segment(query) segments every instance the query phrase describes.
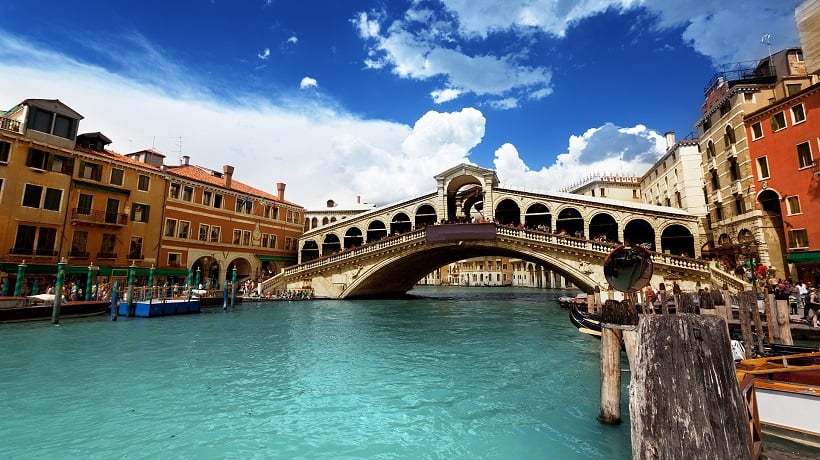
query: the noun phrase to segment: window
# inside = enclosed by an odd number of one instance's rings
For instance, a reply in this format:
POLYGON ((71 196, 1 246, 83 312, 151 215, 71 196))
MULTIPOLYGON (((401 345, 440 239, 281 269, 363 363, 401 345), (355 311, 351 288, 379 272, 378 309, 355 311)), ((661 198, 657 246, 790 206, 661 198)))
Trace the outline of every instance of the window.
POLYGON ((168 265, 171 267, 179 267, 181 263, 181 253, 168 253, 168 265))
POLYGON ((40 227, 38 232, 36 250, 37 254, 54 256, 56 253, 54 249, 56 241, 57 230, 53 228, 40 227))
POLYGON ((170 191, 169 193, 171 198, 175 199, 179 199, 180 189, 181 188, 180 184, 176 183, 171 183, 170 186, 170 191))
POLYGON ((778 131, 786 127, 786 122, 784 112, 778 112, 771 117, 771 123, 772 131, 778 131))
POLYGON ((755 97, 754 93, 744 93, 744 102, 749 103, 753 103, 755 99, 755 97))
POLYGON ((11 143, 3 141, 0 141, 0 163, 8 163, 9 159, 11 147, 11 143))
POLYGON ((755 122, 757 123, 752 124, 751 129, 752 127, 752 136, 753 140, 756 140, 763 137, 762 126, 760 122, 755 122))
POLYGON ((234 229, 233 232, 232 244, 237 245, 239 245, 241 242, 242 231, 238 229, 234 229))
POLYGON ((110 174, 110 184, 122 186, 123 184, 124 171, 122 169, 112 168, 110 174))
POLYGON ((797 153, 799 165, 799 168, 804 168, 809 167, 813 165, 813 161, 810 146, 808 142, 805 142, 797 145, 797 153))
POLYGON ((271 248, 276 248, 276 235, 274 234, 262 234, 262 247, 271 248))
POLYGON ((734 201, 735 213, 736 216, 739 216, 745 213, 745 206, 743 198, 741 195, 735 195, 734 201))
POLYGON ((40 132, 51 133, 51 126, 54 113, 36 108, 32 108, 32 113, 30 115, 30 120, 29 128, 40 132))
MULTIPOLYGON (((604 188, 600 188, 600 197, 605 197, 606 195, 606 189, 604 188)), ((288 211, 288 215, 289 219, 290 222, 293 217, 292 216, 291 211, 288 211)))
POLYGON ((210 191, 205 190, 207 191, 203 191, 202 198, 202 204, 206 206, 210 206, 211 205, 213 193, 210 191))
POLYGON ((711 169, 710 174, 710 175, 712 190, 719 190, 720 187, 719 182, 717 171, 711 169))
POLYGON ((101 165, 93 163, 87 162, 82 162, 79 174, 81 178, 94 180, 99 181, 101 178, 101 173, 102 169, 101 165))
POLYGON ((88 231, 74 231, 72 238, 72 242, 70 251, 69 256, 77 258, 87 258, 89 254, 87 253, 88 231))
POLYGON ((632 190, 633 198, 639 198, 638 190, 637 189, 634 189, 632 190))
POLYGON ((165 224, 164 237, 175 237, 176 233, 177 225, 177 220, 175 219, 167 218, 165 224))
POLYGON ((710 116, 706 116, 708 117, 705 117, 702 125, 703 127, 703 131, 705 132, 711 129, 711 121, 710 116))
POLYGON ((210 232, 210 242, 217 243, 221 242, 220 241, 221 231, 221 227, 217 226, 212 226, 210 232))
POLYGON ((130 240, 130 244, 129 248, 128 259, 143 259, 142 248, 143 238, 138 236, 132 236, 130 240))
POLYGON ((115 259, 117 256, 115 252, 116 240, 116 234, 103 233, 101 242, 100 251, 98 254, 98 258, 105 259, 115 259))
POLYGON ((47 152, 35 149, 29 149, 29 150, 26 162, 26 165, 34 169, 47 170, 49 162, 49 155, 47 152))
POLYGON ((734 130, 731 126, 727 126, 725 130, 724 137, 724 148, 729 149, 736 141, 734 130))
POLYGON ((26 184, 23 197, 22 206, 27 207, 35 208, 39 208, 42 194, 43 187, 38 185, 30 184, 26 184))
POLYGON ((105 222, 115 224, 124 224, 125 222, 120 218, 119 207, 120 203, 118 199, 108 198, 106 201, 106 207, 105 222))
POLYGON ((803 53, 801 49, 797 49, 796 52, 795 57, 796 55, 796 61, 799 62, 803 62, 804 60, 804 58, 803 53))
POLYGON ((190 238, 189 237, 190 221, 179 221, 179 232, 178 237, 184 239, 190 238))
POLYGON ((732 181, 736 181, 740 179, 741 174, 738 162, 735 158, 731 158, 733 159, 729 162, 729 167, 730 177, 732 181))
POLYGON ((135 222, 148 222, 149 216, 150 206, 145 204, 139 203, 134 203, 132 207, 131 220, 135 222))
POLYGON ((808 248, 808 237, 806 229, 795 229, 789 231, 789 248, 808 248))
POLYGON ((707 144, 707 153, 710 158, 716 157, 716 153, 715 149, 714 144, 710 139, 707 144))
POLYGON ((729 101, 727 100, 722 104, 720 105, 719 110, 720 116, 722 117, 729 113, 731 107, 729 101))
POLYGON ((18 225, 14 246, 10 252, 13 254, 24 254, 28 255, 33 254, 37 228, 38 227, 26 225, 18 225))
POLYGON ((801 91, 801 84, 797 83, 799 84, 788 84, 786 85, 787 91, 787 96, 791 96, 801 91))
POLYGON ((247 230, 243 230, 242 234, 243 238, 242 244, 246 246, 249 246, 251 241, 250 236, 251 238, 251 232, 247 230))
POLYGON ((758 180, 768 179, 770 177, 767 158, 766 156, 757 158, 758 174, 758 180))
POLYGON ((138 178, 138 190, 143 191, 147 191, 149 190, 150 180, 150 176, 140 174, 138 178))
POLYGON ((792 124, 796 124, 801 123, 806 120, 806 117, 803 104, 799 104, 792 107, 791 110, 792 120, 792 124))
POLYGON ((788 214, 792 215, 793 214, 800 214, 801 212, 799 197, 797 196, 788 196, 786 199, 788 214))
POLYGON ((208 224, 200 224, 199 226, 199 230, 198 239, 201 241, 208 241, 209 232, 209 228, 210 228, 208 224))
POLYGON ((221 209, 223 205, 223 195, 218 193, 214 195, 214 199, 213 206, 214 208, 221 209))
POLYGON ((43 206, 44 209, 55 211, 59 211, 60 209, 62 194, 62 190, 57 189, 47 188, 46 191, 43 206))
POLYGON ((190 202, 193 200, 193 187, 189 186, 185 186, 183 189, 182 200, 190 202))
POLYGON ((39 227, 28 225, 18 225, 14 247, 9 251, 13 254, 56 256, 54 249, 56 240, 56 229, 45 227, 39 227))
POLYGON ((73 120, 67 117, 60 115, 56 115, 54 122, 53 135, 61 137, 68 139, 72 139, 72 130, 73 120))

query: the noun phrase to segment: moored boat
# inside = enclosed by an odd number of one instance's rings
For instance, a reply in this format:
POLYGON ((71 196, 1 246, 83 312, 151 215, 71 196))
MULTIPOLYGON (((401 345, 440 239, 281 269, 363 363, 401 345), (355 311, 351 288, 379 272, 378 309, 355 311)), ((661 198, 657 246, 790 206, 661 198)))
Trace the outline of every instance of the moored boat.
POLYGON ((763 432, 769 434, 820 449, 820 351, 814 352, 742 360, 736 364, 738 380, 742 381, 748 375, 754 378, 757 409, 763 432))
POLYGON ((601 334, 601 324, 599 315, 589 312, 581 307, 580 304, 572 304, 569 308, 569 314, 570 320, 578 329, 582 333, 600 338, 601 334))
MULTIPOLYGON (((9 322, 51 320, 53 311, 53 294, 52 299, 44 298, 47 294, 42 294, 38 296, 22 297, 0 297, 0 322, 9 322)), ((110 309, 110 301, 65 301, 60 308, 60 319, 93 316, 105 314, 110 309)))

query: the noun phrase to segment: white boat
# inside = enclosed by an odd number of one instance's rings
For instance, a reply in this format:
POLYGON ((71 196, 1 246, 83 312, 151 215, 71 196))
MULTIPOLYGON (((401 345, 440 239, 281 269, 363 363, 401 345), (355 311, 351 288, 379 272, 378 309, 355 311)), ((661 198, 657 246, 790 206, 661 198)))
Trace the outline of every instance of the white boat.
POLYGON ((769 434, 820 449, 820 352, 813 352, 743 360, 736 364, 739 382, 747 375, 753 376, 758 414, 762 430, 765 434, 769 434))

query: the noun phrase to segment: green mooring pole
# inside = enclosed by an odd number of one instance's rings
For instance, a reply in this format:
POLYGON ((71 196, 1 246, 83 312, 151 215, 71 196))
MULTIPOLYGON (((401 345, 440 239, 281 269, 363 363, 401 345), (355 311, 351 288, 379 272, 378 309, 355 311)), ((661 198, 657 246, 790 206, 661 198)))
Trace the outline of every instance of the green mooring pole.
POLYGON ((14 291, 14 296, 22 296, 22 290, 26 269, 25 259, 21 264, 18 265, 17 277, 16 279, 14 291))
POLYGON ((57 269, 57 277, 54 292, 54 298, 52 316, 52 324, 57 325, 59 324, 60 309, 63 295, 63 287, 64 271, 66 263, 63 258, 58 264, 57 269))
POLYGON ((193 284, 193 270, 191 267, 188 272, 187 283, 188 288, 187 299, 189 303, 190 301, 192 296, 193 284))
POLYGON ((92 261, 88 268, 88 272, 87 277, 85 288, 85 294, 84 299, 87 301, 91 300, 92 292, 92 287, 94 276, 94 270, 98 267, 95 267, 92 261))
POLYGON ((148 298, 149 304, 151 304, 152 298, 152 294, 154 283, 155 269, 153 264, 152 264, 149 270, 148 294, 148 298))
POLYGON ((235 305, 236 286, 237 276, 237 271, 236 266, 234 266, 232 271, 231 288, 231 308, 233 309, 235 305))
POLYGON ((132 305, 134 305, 134 301, 133 297, 134 293, 135 275, 136 269, 135 261, 132 261, 132 263, 129 267, 128 275, 127 298, 127 310, 126 316, 133 316, 132 311, 132 305))

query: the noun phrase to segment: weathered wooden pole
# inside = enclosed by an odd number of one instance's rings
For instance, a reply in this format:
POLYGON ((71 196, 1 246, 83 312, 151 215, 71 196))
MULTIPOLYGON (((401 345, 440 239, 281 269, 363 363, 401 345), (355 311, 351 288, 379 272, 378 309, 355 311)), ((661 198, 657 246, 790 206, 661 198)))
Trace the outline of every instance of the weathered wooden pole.
POLYGON ((595 286, 593 293, 593 300, 592 304, 594 313, 600 314, 602 309, 601 307, 602 303, 601 296, 601 291, 599 286, 595 286))
POLYGON ((634 459, 716 458, 725 459, 750 459, 751 438, 746 408, 738 384, 724 320, 717 315, 669 315, 643 316, 637 328, 637 348, 630 386, 630 408, 632 443, 632 455, 634 459))
POLYGON ((724 283, 721 290, 722 297, 720 302, 716 303, 715 307, 719 315, 725 319, 728 323, 731 318, 732 320, 731 300, 731 296, 730 292, 726 283, 724 283))
POLYGON ((776 308, 776 326, 782 343, 792 345, 793 341, 790 328, 789 307, 788 300, 775 300, 776 308))
POLYGON ((661 304, 661 310, 663 314, 668 315, 669 311, 667 295, 665 283, 659 283, 659 290, 658 294, 661 304))
MULTIPOLYGON (((601 346, 601 409, 598 419, 604 423, 617 424, 621 422, 621 366, 620 360, 622 332, 626 325, 633 329, 638 321, 637 311, 629 301, 620 302, 613 300, 607 300, 603 307, 601 321, 602 325, 601 346)), ((633 345, 635 339, 630 339, 633 345)))
POLYGON ((776 312, 774 294, 768 292, 764 292, 764 302, 766 318, 766 323, 768 332, 768 336, 770 343, 775 343, 775 339, 779 339, 779 332, 776 326, 776 312))
POLYGON ((750 302, 748 292, 739 292, 738 297, 739 305, 738 309, 739 313, 739 320, 741 328, 742 339, 745 350, 745 357, 748 359, 753 356, 754 342, 752 336, 750 312, 750 302))
POLYGON ((755 331, 757 338, 755 345, 759 353, 763 354, 764 344, 765 331, 764 331, 761 319, 756 292, 754 290, 747 293, 749 300, 752 315, 752 319, 754 323, 755 331))

